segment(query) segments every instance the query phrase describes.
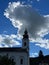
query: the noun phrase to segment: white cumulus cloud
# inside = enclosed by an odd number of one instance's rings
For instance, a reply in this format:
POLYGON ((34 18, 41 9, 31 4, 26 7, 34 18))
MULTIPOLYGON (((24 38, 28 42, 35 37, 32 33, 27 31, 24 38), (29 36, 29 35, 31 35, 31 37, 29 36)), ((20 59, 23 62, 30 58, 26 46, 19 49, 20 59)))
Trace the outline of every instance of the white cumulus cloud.
POLYGON ((10 47, 8 46, 12 47, 16 45, 20 45, 20 42, 16 40, 18 39, 19 40, 15 34, 10 34, 12 35, 0 35, 0 47, 10 47))
MULTIPOLYGON (((13 26, 16 28, 18 28, 18 34, 21 36, 23 33, 25 28, 27 28, 28 31, 31 39, 34 40, 32 39, 36 40, 33 42, 37 42, 37 41, 36 39, 42 39, 43 41, 44 45, 45 44, 43 39, 41 38, 45 36, 44 35, 48 34, 49 32, 49 16, 45 15, 43 16, 41 15, 35 10, 34 9, 32 6, 28 5, 24 5, 19 2, 11 2, 13 3, 10 2, 8 6, 5 10, 4 15, 11 21, 13 26)), ((39 45, 41 44, 37 45, 41 47, 41 45, 39 45)), ((40 42, 38 41, 40 43, 43 43, 42 42, 42 41, 40 42)), ((47 42, 46 43, 47 45, 47 42)), ((49 45, 49 44, 48 43, 48 45, 49 45)))
POLYGON ((34 52, 36 53, 31 53, 31 57, 37 57, 38 55, 38 53, 34 52))

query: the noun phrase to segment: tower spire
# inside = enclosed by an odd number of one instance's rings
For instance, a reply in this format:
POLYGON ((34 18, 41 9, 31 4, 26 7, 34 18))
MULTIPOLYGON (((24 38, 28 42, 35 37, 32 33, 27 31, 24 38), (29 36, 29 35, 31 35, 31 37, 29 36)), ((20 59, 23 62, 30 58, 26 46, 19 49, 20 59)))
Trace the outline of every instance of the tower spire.
POLYGON ((26 35, 28 33, 26 28, 24 32, 26 35))
POLYGON ((28 52, 29 54, 29 38, 27 29, 25 29, 22 41, 22 48, 26 49, 28 52))
POLYGON ((28 59, 28 65, 29 65, 29 38, 27 29, 25 29, 24 34, 22 40, 22 48, 26 50, 27 51, 28 59))
POLYGON ((27 29, 25 29, 24 33, 23 38, 29 38, 27 29))

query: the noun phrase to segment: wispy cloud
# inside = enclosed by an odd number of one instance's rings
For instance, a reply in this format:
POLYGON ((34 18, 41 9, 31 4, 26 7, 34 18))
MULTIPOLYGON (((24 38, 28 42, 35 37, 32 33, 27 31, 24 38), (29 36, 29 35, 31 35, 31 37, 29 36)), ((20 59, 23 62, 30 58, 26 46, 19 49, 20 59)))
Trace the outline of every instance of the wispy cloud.
POLYGON ((38 3, 40 0, 37 0, 38 3))

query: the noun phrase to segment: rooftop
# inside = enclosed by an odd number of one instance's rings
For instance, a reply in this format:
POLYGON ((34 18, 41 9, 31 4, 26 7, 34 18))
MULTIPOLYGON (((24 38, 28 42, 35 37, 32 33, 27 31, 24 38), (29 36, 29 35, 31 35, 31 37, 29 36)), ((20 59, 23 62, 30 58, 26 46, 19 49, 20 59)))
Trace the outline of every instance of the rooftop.
POLYGON ((20 47, 16 47, 10 48, 12 47, 8 48, 10 47, 7 48, 7 47, 3 48, 0 48, 0 52, 8 52, 6 51, 10 52, 8 51, 13 52, 27 52, 27 50, 20 47))

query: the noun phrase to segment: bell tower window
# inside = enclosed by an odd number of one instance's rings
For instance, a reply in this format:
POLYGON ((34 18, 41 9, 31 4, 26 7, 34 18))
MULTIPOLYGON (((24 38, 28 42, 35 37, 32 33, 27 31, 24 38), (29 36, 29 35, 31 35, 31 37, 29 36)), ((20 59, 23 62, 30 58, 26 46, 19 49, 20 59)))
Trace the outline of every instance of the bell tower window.
POLYGON ((24 42, 24 46, 26 46, 26 42, 24 42))

